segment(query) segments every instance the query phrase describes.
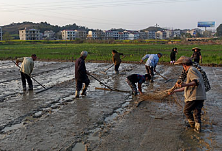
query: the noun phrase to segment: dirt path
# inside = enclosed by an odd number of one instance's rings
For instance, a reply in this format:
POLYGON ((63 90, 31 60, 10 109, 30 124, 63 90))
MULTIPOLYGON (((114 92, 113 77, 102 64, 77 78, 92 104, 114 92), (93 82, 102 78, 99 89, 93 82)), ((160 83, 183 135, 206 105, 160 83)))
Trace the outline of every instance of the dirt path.
MULTIPOLYGON (((181 93, 168 98, 163 101, 155 100, 148 100, 141 103, 140 106, 136 107, 136 102, 138 98, 132 96, 128 93, 124 93, 111 91, 95 90, 95 87, 101 87, 98 82, 90 77, 91 84, 86 97, 78 99, 74 99, 75 82, 73 79, 74 75, 74 67, 73 63, 43 62, 36 62, 34 73, 36 79, 50 89, 42 92, 42 88, 35 83, 34 92, 21 93, 21 82, 17 68, 8 61, 2 61, 0 69, 1 73, 0 104, 0 150, 17 150, 26 151, 33 150, 63 150, 82 151, 86 150, 105 151, 120 151, 127 150, 131 151, 160 150, 221 150, 222 122, 220 117, 222 112, 221 105, 222 67, 204 67, 210 81, 212 89, 207 95, 207 100, 205 103, 203 115, 203 132, 198 134, 186 128, 184 123, 185 119, 181 107, 176 104, 175 100, 183 106, 183 97, 181 93)), ((121 64, 120 68, 121 74, 117 76, 114 74, 113 69, 108 70, 107 74, 103 74, 99 71, 103 71, 111 65, 107 63, 87 63, 87 69, 103 82, 111 87, 123 90, 129 91, 130 87, 126 84, 125 79, 127 75, 134 73, 145 74, 145 70, 143 65, 135 64, 121 64)), ((157 69, 163 76, 173 79, 166 83, 163 78, 156 76, 154 84, 143 84, 143 90, 148 92, 156 90, 164 90, 172 87, 181 71, 181 66, 173 66, 159 65, 157 69)))

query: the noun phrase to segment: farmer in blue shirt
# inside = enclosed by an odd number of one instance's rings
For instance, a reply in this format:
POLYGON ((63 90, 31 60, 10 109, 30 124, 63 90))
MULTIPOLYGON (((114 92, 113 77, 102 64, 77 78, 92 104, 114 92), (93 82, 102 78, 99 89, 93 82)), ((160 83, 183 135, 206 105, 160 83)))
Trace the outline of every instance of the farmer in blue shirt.
POLYGON ((156 71, 155 69, 159 60, 160 57, 161 59, 162 55, 163 54, 159 53, 157 54, 146 54, 141 60, 141 64, 146 58, 147 60, 145 64, 145 66, 147 73, 147 75, 148 73, 151 77, 150 81, 153 82, 154 72, 156 72, 156 71))
POLYGON ((148 74, 143 75, 137 74, 133 74, 128 76, 127 76, 126 80, 128 84, 131 88, 132 90, 132 94, 136 96, 137 94, 137 90, 136 83, 138 83, 138 89, 141 95, 142 93, 142 86, 141 88, 143 82, 150 80, 151 78, 152 77, 148 74))

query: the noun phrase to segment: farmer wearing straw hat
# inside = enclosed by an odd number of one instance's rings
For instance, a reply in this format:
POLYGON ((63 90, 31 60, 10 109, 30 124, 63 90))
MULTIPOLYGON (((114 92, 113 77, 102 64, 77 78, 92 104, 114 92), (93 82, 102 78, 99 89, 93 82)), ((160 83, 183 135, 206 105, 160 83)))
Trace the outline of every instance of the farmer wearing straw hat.
POLYGON ((171 94, 175 92, 179 92, 184 91, 185 102, 184 113, 189 123, 190 127, 194 128, 195 131, 200 132, 201 130, 201 112, 203 105, 205 98, 206 100, 206 95, 204 83, 201 73, 194 67, 192 65, 192 59, 188 57, 182 56, 174 63, 177 64, 181 64, 186 72, 187 74, 187 78, 186 83, 180 82, 181 83, 176 83, 176 85, 179 89, 174 90, 173 92, 169 92, 169 94, 171 94))
POLYGON ((151 76, 150 82, 153 82, 154 72, 156 72, 156 71, 155 69, 159 60, 159 58, 163 57, 162 56, 162 53, 157 53, 159 54, 147 54, 141 59, 140 63, 142 63, 146 58, 147 60, 145 66, 147 73, 148 74, 151 76))
POLYGON ((86 51, 82 51, 81 53, 81 57, 76 60, 75 65, 75 72, 76 88, 75 97, 78 98, 79 98, 80 92, 82 88, 82 84, 84 83, 85 84, 83 89, 81 95, 86 95, 86 91, 88 86, 90 82, 91 81, 87 78, 89 77, 86 75, 90 73, 86 70, 85 64, 85 60, 88 54, 88 52, 86 51))
POLYGON ((36 54, 32 54, 31 57, 27 57, 17 58, 16 60, 16 64, 18 67, 19 62, 22 62, 20 70, 21 74, 22 83, 23 89, 23 91, 26 91, 26 79, 27 81, 29 86, 29 90, 33 90, 33 84, 31 78, 31 74, 33 70, 34 66, 34 62, 37 58, 36 54))
POLYGON ((201 49, 197 47, 195 47, 191 49, 193 50, 191 51, 194 51, 191 57, 192 58, 195 60, 193 61, 199 63, 200 59, 202 64, 202 60, 201 51, 200 53, 201 49))

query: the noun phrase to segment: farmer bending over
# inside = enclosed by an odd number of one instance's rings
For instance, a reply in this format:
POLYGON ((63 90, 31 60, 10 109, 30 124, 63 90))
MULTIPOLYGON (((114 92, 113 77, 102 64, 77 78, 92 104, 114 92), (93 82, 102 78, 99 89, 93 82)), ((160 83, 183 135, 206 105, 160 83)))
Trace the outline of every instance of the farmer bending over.
POLYGON ((152 77, 148 74, 143 75, 137 74, 133 74, 128 76, 127 76, 126 80, 129 86, 131 87, 132 91, 132 95, 136 96, 137 94, 136 82, 137 84, 138 82, 138 89, 141 95, 142 93, 142 83, 146 82, 144 81, 149 81, 151 78, 152 77))
POLYGON ((23 87, 23 91, 26 91, 26 79, 27 81, 29 86, 29 90, 33 90, 33 84, 31 78, 31 74, 33 70, 34 66, 34 62, 37 58, 36 54, 32 54, 31 57, 27 57, 17 58, 16 61, 16 65, 19 66, 19 62, 22 62, 20 70, 21 74, 22 85, 23 87))
POLYGON ((147 73, 148 74, 151 76, 150 82, 153 82, 154 72, 156 72, 156 71, 155 69, 159 60, 160 57, 161 59, 162 55, 163 54, 159 53, 157 54, 147 54, 142 58, 140 62, 142 63, 146 58, 147 60, 145 66, 147 73))

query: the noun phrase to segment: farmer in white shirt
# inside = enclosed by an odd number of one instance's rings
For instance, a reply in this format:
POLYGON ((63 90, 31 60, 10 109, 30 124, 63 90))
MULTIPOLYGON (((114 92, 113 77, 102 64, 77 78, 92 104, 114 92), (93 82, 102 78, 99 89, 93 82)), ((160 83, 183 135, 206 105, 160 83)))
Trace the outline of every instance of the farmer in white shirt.
POLYGON ((32 54, 31 57, 27 57, 17 58, 16 61, 17 66, 19 62, 22 62, 20 70, 21 74, 22 83, 23 89, 23 91, 26 91, 26 79, 27 81, 29 86, 29 90, 33 90, 33 86, 31 78, 31 74, 33 70, 34 66, 34 62, 37 58, 36 54, 32 54))
POLYGON ((157 54, 146 54, 141 60, 141 64, 146 58, 147 60, 145 64, 145 66, 147 73, 148 74, 152 77, 151 78, 150 82, 153 82, 154 72, 156 72, 156 71, 155 69, 159 60, 160 57, 161 59, 162 55, 163 54, 159 53, 157 54))

